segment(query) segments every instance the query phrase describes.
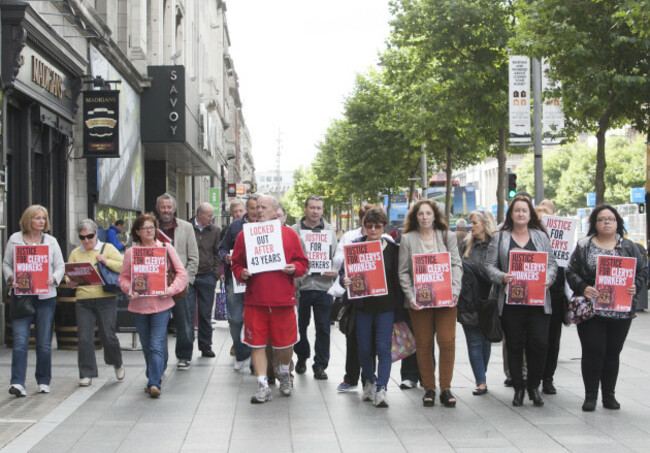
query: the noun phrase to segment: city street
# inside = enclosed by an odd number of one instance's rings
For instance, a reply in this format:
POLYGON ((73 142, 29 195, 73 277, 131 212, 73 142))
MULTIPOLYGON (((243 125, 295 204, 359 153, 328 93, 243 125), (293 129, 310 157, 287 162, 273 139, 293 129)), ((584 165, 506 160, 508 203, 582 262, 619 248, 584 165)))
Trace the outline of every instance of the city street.
MULTIPOLYGON (((513 390, 504 387, 500 344, 494 345, 488 376, 489 393, 483 396, 472 396, 473 384, 462 327, 457 326, 456 363, 452 389, 458 398, 457 408, 443 408, 437 400, 434 408, 422 407, 423 389, 399 390, 399 366, 394 366, 388 390, 389 409, 378 409, 361 400, 361 393, 337 394, 336 387, 343 377, 345 343, 343 335, 333 325, 329 381, 316 381, 308 368, 307 374, 296 377, 294 396, 282 397, 274 386, 274 401, 261 405, 250 405, 250 397, 256 388, 255 377, 233 373, 227 322, 218 322, 213 337, 217 359, 195 357, 189 371, 177 371, 172 360, 164 378, 161 399, 151 399, 144 392, 144 360, 141 351, 123 351, 127 373, 123 383, 116 380, 111 367, 100 365, 100 376, 87 388, 77 387, 76 352, 54 350, 52 394, 35 394, 33 351, 30 351, 26 399, 8 395, 11 352, 6 346, 0 347, 0 446, 3 452, 191 452, 196 451, 227 452, 457 452, 583 452, 616 451, 650 452, 650 393, 647 388, 650 371, 650 313, 638 313, 622 352, 617 396, 623 408, 618 411, 605 410, 600 403, 594 413, 582 413, 583 389, 580 371, 580 351, 576 327, 564 328, 559 365, 555 381, 559 393, 554 396, 544 395, 546 406, 537 409, 527 399, 523 407, 515 408, 511 405, 513 390)), ((120 334, 123 346, 131 346, 131 334, 120 334)), ((97 351, 98 362, 103 363, 102 351, 97 351)), ((170 352, 175 339, 170 336, 170 352)))

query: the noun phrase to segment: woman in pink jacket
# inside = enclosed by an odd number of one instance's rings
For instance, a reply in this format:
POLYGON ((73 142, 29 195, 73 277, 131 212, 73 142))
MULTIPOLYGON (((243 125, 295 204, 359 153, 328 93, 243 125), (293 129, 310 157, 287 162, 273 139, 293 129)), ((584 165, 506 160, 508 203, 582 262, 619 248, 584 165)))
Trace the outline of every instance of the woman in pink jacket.
POLYGON ((167 335, 167 326, 170 315, 170 311, 174 304, 172 296, 185 290, 187 283, 187 274, 182 263, 173 247, 169 244, 163 244, 155 239, 157 235, 158 222, 153 214, 141 214, 135 221, 131 230, 132 239, 137 247, 166 247, 167 255, 176 271, 175 279, 167 288, 164 294, 156 296, 140 296, 132 291, 132 276, 131 272, 132 254, 133 249, 127 250, 124 257, 123 266, 119 278, 120 289, 130 297, 128 311, 135 313, 136 325, 146 363, 146 374, 148 381, 145 390, 153 399, 161 395, 161 380, 164 369, 167 335))

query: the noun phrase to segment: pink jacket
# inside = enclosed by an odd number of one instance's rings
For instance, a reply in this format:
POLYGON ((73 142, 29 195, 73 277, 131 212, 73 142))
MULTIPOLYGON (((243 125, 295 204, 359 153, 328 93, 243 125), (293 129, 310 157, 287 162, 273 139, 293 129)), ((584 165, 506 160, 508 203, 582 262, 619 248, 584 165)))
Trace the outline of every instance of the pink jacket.
MULTIPOLYGON (((161 312, 169 309, 174 306, 174 301, 172 297, 139 297, 136 299, 131 299, 127 311, 143 314, 149 314, 161 312)), ((172 294, 177 294, 183 291, 187 286, 187 273, 178 255, 172 245, 168 243, 164 244, 157 240, 155 245, 160 247, 165 246, 176 271, 176 277, 172 283, 168 288, 172 294)), ((119 278, 119 284, 122 291, 126 294, 131 294, 131 272, 132 250, 130 247, 125 253, 122 269, 119 278)))

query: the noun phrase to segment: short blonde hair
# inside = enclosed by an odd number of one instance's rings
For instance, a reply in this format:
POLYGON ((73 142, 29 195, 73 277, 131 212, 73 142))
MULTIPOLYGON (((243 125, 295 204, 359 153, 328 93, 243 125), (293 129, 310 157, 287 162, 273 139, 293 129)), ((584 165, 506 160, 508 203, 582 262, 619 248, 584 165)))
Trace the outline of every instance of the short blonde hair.
POLYGON ((23 234, 29 234, 32 230, 31 226, 31 222, 33 218, 41 212, 45 214, 45 223, 44 232, 50 231, 50 223, 48 213, 46 208, 41 205, 36 204, 32 205, 25 209, 19 221, 19 225, 21 230, 23 234))

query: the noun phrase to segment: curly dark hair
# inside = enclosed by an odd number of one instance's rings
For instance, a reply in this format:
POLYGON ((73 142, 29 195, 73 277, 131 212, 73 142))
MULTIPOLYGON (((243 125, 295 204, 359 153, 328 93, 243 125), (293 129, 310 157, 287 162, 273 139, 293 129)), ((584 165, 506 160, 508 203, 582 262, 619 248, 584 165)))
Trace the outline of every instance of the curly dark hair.
POLYGON ((528 229, 536 229, 548 234, 534 208, 530 199, 522 195, 517 195, 509 204, 505 220, 501 228, 501 231, 507 230, 508 231, 512 231, 514 227, 514 222, 512 218, 512 213, 515 203, 522 202, 527 204, 530 214, 530 218, 528 224, 528 229))
POLYGON ((624 221, 616 209, 612 206, 608 204, 601 204, 594 208, 591 213, 589 217, 589 226, 587 235, 589 236, 597 234, 596 226, 597 222, 598 215, 604 210, 610 210, 614 215, 616 219, 617 225, 616 232, 623 238, 627 232, 624 226, 624 221))
POLYGON ((417 220, 417 214, 421 206, 425 205, 425 204, 430 206, 434 213, 433 228, 436 230, 447 231, 449 227, 443 215, 436 202, 437 201, 426 199, 421 199, 414 204, 409 210, 405 220, 403 233, 407 233, 411 231, 417 231, 419 228, 419 224, 417 220))
POLYGON ((141 240, 138 232, 142 227, 146 221, 152 222, 155 228, 155 233, 154 237, 156 237, 158 232, 159 225, 158 221, 156 217, 153 213, 145 213, 138 216, 134 222, 132 226, 130 234, 134 242, 141 243, 141 240))

